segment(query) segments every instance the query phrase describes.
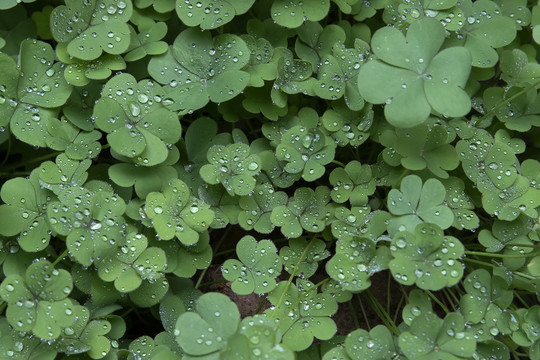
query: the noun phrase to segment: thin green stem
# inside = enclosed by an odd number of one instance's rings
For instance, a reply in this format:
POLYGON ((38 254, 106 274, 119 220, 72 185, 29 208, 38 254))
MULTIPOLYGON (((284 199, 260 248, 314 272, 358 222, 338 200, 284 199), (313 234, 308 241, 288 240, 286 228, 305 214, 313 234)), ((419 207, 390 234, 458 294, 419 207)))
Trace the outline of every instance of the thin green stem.
POLYGON ((400 332, 393 320, 376 298, 368 289, 364 293, 372 304, 374 310, 380 318, 397 336, 400 332))
POLYGON ((483 121, 492 115, 503 106, 527 92, 540 85, 540 81, 537 81, 537 82, 520 91, 497 105, 481 117, 471 122, 472 127, 473 126, 477 126, 478 125, 483 121))
POLYGON ((396 323, 400 312, 401 307, 403 303, 403 302, 406 298, 405 296, 401 296, 400 300, 399 301, 395 312, 393 318, 393 322, 396 323))
POLYGON ((57 257, 57 258, 52 264, 53 267, 57 265, 63 258, 69 254, 69 252, 67 248, 57 257))
POLYGON ((528 309, 530 307, 525 301, 519 294, 517 291, 514 291, 514 296, 521 302, 524 307, 528 309))
POLYGON ((474 251, 465 251, 466 256, 467 255, 473 255, 490 257, 497 258, 522 258, 533 257, 537 255, 539 255, 539 253, 535 253, 533 252, 524 254, 516 255, 499 254, 495 253, 491 253, 474 251))
MULTIPOLYGON (((467 258, 463 258, 464 261, 474 263, 483 265, 491 267, 498 267, 498 265, 496 265, 481 261, 467 258)), ((537 277, 532 276, 524 273, 515 271, 511 271, 512 274, 520 276, 530 280, 537 280, 537 277)))
POLYGON ((344 164, 341 162, 337 160, 332 160, 331 162, 340 166, 344 168, 345 168, 345 164, 344 164))
MULTIPOLYGON (((279 309, 285 298, 286 294, 299 267, 300 263, 304 260, 307 255, 308 252, 314 241, 313 237, 304 249, 288 280, 275 308, 276 310, 279 309)), ((275 315, 277 312, 275 311, 270 314, 271 318, 275 319, 275 315)))
POLYGON ((352 302, 353 301, 349 301, 348 304, 349 304, 349 308, 352 314, 355 325, 358 330, 360 327, 359 321, 357 316, 356 311, 352 302))
POLYGON ((361 299, 359 295, 357 297, 360 307, 361 311, 367 326, 368 330, 371 330, 371 328, 367 314, 363 305, 362 299, 361 299))
POLYGON ((255 314, 259 314, 262 309, 262 308, 267 301, 267 298, 264 298, 261 302, 257 308, 255 312, 255 314))
POLYGON ((432 293, 428 290, 424 290, 427 295, 436 303, 437 303, 446 314, 450 313, 449 312, 448 308, 432 293))

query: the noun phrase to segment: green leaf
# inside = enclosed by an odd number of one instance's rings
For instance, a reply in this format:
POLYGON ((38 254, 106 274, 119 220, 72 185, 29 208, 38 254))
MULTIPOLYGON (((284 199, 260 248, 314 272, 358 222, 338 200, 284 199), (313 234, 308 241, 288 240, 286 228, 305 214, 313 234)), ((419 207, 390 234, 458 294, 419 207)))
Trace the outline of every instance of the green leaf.
POLYGON ((225 262, 223 266, 222 271, 224 278, 232 282, 231 287, 235 292, 241 295, 247 295, 252 293, 261 294, 267 293, 273 290, 276 286, 275 278, 280 275, 282 265, 280 257, 276 253, 277 251, 275 245, 269 240, 256 241, 253 237, 248 235, 243 237, 238 243, 236 247, 237 254, 240 261, 234 259, 230 259, 225 262))
POLYGON ((161 87, 150 80, 143 80, 137 83, 134 77, 128 74, 120 74, 108 81, 100 99, 96 104, 94 110, 94 118, 97 126, 102 130, 108 133, 107 139, 114 151, 120 155, 130 158, 136 163, 141 165, 150 166, 162 163, 167 158, 168 152, 167 144, 173 144, 179 140, 181 133, 181 126, 175 113, 163 106, 162 100, 164 93, 161 87))
POLYGON ((208 293, 203 295, 198 299, 196 307, 196 312, 187 312, 181 315, 177 322, 175 332, 176 340, 188 355, 193 356, 208 355, 219 351, 225 347, 229 338, 236 333, 240 320, 240 315, 236 306, 229 298, 222 294, 216 293, 208 293))
POLYGON ((223 102, 231 99, 238 95, 247 85, 249 81, 249 74, 241 69, 248 63, 250 56, 248 47, 240 37, 230 34, 225 34, 212 38, 210 33, 191 28, 186 30, 179 34, 174 43, 164 55, 153 57, 148 64, 148 73, 157 81, 166 86, 170 108, 185 113, 196 110, 206 105, 209 100, 216 102, 223 102), (173 70, 176 68, 182 71, 173 70))
POLYGON ((470 98, 463 89, 470 73, 471 61, 469 52, 463 47, 448 48, 437 53, 444 40, 444 30, 438 21, 427 17, 412 23, 406 37, 397 29, 389 27, 378 30, 372 38, 372 49, 379 59, 370 61, 360 68, 358 83, 360 93, 367 101, 377 104, 385 104, 385 115, 389 123, 397 127, 409 128, 423 123, 433 110, 449 117, 465 116, 469 111, 471 106, 470 98))
POLYGON ((333 320, 327 316, 334 314, 337 310, 337 303, 333 297, 327 293, 317 293, 315 285, 307 280, 298 279, 296 285, 285 282, 280 282, 276 288, 268 294, 269 301, 275 306, 275 309, 267 310, 266 314, 272 318, 277 318, 279 321, 279 328, 283 333, 283 343, 293 350, 297 351, 305 349, 311 345, 315 337, 321 340, 326 340, 332 338, 336 332, 336 326, 333 320))
POLYGON ((416 226, 414 234, 406 231, 397 233, 392 241, 391 250, 393 258, 389 264, 393 277, 399 282, 406 285, 416 284, 420 288, 428 290, 439 290, 445 287, 455 285, 461 278, 463 274, 463 266, 458 260, 464 253, 464 248, 459 240, 451 236, 444 236, 441 228, 434 224, 421 223, 416 226))
POLYGON ((327 14, 329 10, 330 2, 329 0, 309 0, 305 1, 293 0, 274 0, 271 9, 272 18, 278 25, 290 28, 296 28, 303 24, 305 20, 314 21, 318 21, 323 19, 327 14))
POLYGON ((131 0, 107 0, 103 1, 93 0, 88 1, 82 0, 68 0, 65 5, 56 7, 51 14, 51 31, 54 38, 58 43, 67 43, 67 49, 71 56, 84 60, 93 60, 99 57, 104 52, 111 54, 121 54, 128 49, 130 42, 130 32, 127 23, 132 14, 133 9, 131 0))
POLYGON ((412 232, 417 225, 423 221, 437 225, 443 229, 445 229, 452 225, 454 218, 452 211, 446 205, 442 205, 446 195, 446 191, 441 182, 433 178, 428 179, 422 186, 422 181, 417 175, 409 175, 402 180, 401 187, 401 191, 394 189, 391 190, 388 197, 388 208, 391 213, 398 216, 391 219, 389 225, 389 232, 395 235, 396 231, 405 230, 412 232))
POLYGON ((233 0, 204 0, 196 2, 192 1, 177 0, 176 12, 181 21, 189 27, 200 26, 202 30, 215 29, 228 23, 233 19, 235 15, 240 15, 247 12, 256 0, 239 1, 233 0))
POLYGON ((147 216, 151 219, 153 225, 161 239, 168 240, 177 237, 180 242, 186 245, 191 245, 196 244, 199 239, 199 232, 203 232, 208 228, 214 217, 214 212, 210 210, 208 205, 193 196, 188 187, 184 182, 178 179, 173 179, 164 187, 163 192, 152 192, 147 195, 145 209, 147 216))
POLYGON ((57 110, 53 109, 65 104, 71 93, 72 87, 66 83, 61 70, 63 66, 59 63, 54 63, 55 57, 54 51, 49 44, 35 40, 24 40, 21 45, 19 55, 21 60, 15 67, 15 63, 0 53, 0 61, 4 70, 2 77, 2 97, 4 101, 0 102, 0 112, 3 116, 0 122, 0 126, 5 126, 9 120, 11 130, 20 140, 34 146, 46 146, 47 132, 47 120, 57 116, 57 110))
POLYGON ((29 252, 37 252, 43 250, 48 246, 50 239, 50 228, 45 211, 48 203, 51 199, 49 193, 40 186, 38 179, 38 172, 33 172, 29 180, 21 178, 10 179, 3 184, 0 194, 5 204, 0 205, 0 234, 7 236, 19 235, 18 242, 23 250, 29 252))

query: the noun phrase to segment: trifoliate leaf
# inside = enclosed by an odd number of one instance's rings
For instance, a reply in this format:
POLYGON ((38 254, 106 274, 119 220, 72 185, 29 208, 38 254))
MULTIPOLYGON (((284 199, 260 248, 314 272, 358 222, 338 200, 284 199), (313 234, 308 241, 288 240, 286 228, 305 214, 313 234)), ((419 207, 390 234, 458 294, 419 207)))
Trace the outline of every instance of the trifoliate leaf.
POLYGON ((450 227, 454 220, 454 215, 448 206, 442 204, 446 195, 446 191, 441 182, 433 178, 428 179, 423 185, 421 179, 415 175, 409 175, 402 180, 401 187, 401 191, 394 189, 391 190, 388 197, 388 208, 392 214, 397 215, 389 220, 389 232, 394 235, 397 231, 406 230, 410 232, 414 231, 415 227, 423 221, 437 225, 443 229, 450 227))
POLYGON ((239 199, 238 204, 242 210, 238 215, 238 221, 240 226, 246 230, 251 230, 253 229, 259 233, 268 234, 272 232, 275 226, 271 221, 271 213, 274 208, 278 206, 283 206, 287 204, 288 197, 286 193, 281 191, 275 191, 271 184, 265 183, 266 184, 257 185, 251 195, 244 196, 239 199))
POLYGON ((175 237, 182 243, 186 245, 194 245, 199 239, 199 232, 203 232, 208 228, 214 217, 214 212, 210 210, 208 205, 193 196, 188 187, 184 182, 178 179, 172 179, 167 186, 164 187, 163 192, 152 192, 147 195, 145 209, 146 214, 150 218, 155 229, 160 238, 164 240, 169 240, 175 237))
POLYGON ((343 168, 337 168, 332 171, 329 178, 333 188, 331 194, 333 200, 338 203, 343 203, 349 200, 352 206, 361 206, 367 204, 369 196, 374 194, 376 188, 371 169, 369 165, 363 165, 356 161, 351 161, 343 168))
POLYGON ((262 294, 270 292, 275 288, 276 284, 275 278, 280 275, 282 265, 280 257, 276 253, 277 251, 275 246, 270 240, 262 240, 258 242, 250 235, 244 237, 237 243, 236 250, 239 260, 234 259, 230 259, 225 262, 223 266, 222 271, 224 278, 232 282, 231 287, 235 292, 241 295, 247 295, 253 293, 262 294))
POLYGON ((483 68, 489 68, 495 66, 498 60, 498 55, 496 49, 507 45, 516 37, 516 25, 512 19, 503 15, 498 5, 492 1, 488 0, 475 1, 474 3, 470 0, 460 1, 459 7, 463 12, 464 18, 463 27, 452 36, 448 46, 463 46, 470 51, 473 66, 483 68))
POLYGON ((125 235, 122 226, 126 223, 123 217, 126 207, 124 200, 117 195, 105 189, 91 190, 81 187, 70 187, 59 192, 57 201, 49 202, 47 210, 47 215, 52 229, 58 233, 66 236, 66 244, 71 253, 78 262, 85 266, 90 266, 96 258, 109 255, 111 250, 115 250, 117 242, 121 242, 125 235))
POLYGON ((39 172, 33 171, 29 179, 18 178, 10 179, 4 183, 0 192, 2 199, 5 204, 0 205, 0 234, 7 236, 19 235, 18 239, 18 243, 23 250, 29 252, 35 252, 43 250, 49 245, 51 230, 45 211, 48 203, 52 198, 49 192, 41 188, 39 181, 39 172))
POLYGON ((191 28, 186 30, 179 34, 174 43, 165 54, 151 58, 148 67, 148 73, 158 82, 166 86, 168 97, 166 103, 173 110, 185 113, 196 110, 206 105, 209 100, 217 103, 229 100, 238 95, 247 85, 249 81, 249 74, 241 70, 248 63, 250 56, 249 48, 240 37, 230 34, 225 34, 212 38, 210 33, 191 28))
POLYGON ((330 2, 329 0, 309 0, 305 1, 293 0, 274 0, 271 9, 272 18, 278 25, 290 28, 296 28, 303 24, 305 20, 314 21, 318 21, 323 19, 327 14, 329 10, 330 2))
POLYGON ((330 256, 330 254, 326 249, 326 245, 321 239, 314 239, 308 243, 304 238, 298 238, 289 240, 289 246, 281 247, 279 254, 283 262, 284 268, 289 274, 309 278, 315 274, 317 270, 319 262, 330 256))
POLYGON ((248 145, 239 143, 226 146, 220 145, 214 145, 208 150, 207 157, 209 164, 203 165, 200 170, 201 178, 206 182, 213 185, 221 183, 230 195, 238 195, 245 196, 252 192, 256 184, 255 176, 260 173, 261 167, 259 155, 254 154, 250 154, 250 149, 248 145))
POLYGON ((439 290, 445 287, 455 285, 461 278, 463 274, 463 266, 458 260, 464 253, 464 248, 459 240, 451 236, 444 236, 442 229, 434 224, 421 223, 416 226, 414 233, 406 231, 397 233, 392 241, 391 249, 393 258, 388 265, 395 279, 402 284, 411 285, 415 283, 419 288, 430 290, 439 290))
POLYGON ((307 280, 298 279, 296 285, 283 281, 278 284, 277 288, 268 294, 269 301, 276 307, 267 311, 266 316, 279 320, 279 328, 283 333, 283 343, 295 351, 303 350, 310 346, 315 338, 322 340, 327 340, 334 336, 336 330, 336 326, 333 320, 329 316, 333 315, 337 310, 337 302, 329 293, 318 293, 314 284, 307 280))
POLYGON ((164 107, 162 101, 164 93, 161 87, 150 80, 143 80, 138 83, 132 75, 126 74, 120 74, 108 81, 100 99, 96 104, 94 110, 94 118, 97 126, 102 130, 108 133, 107 139, 113 150, 120 155, 130 158, 136 163, 141 165, 150 166, 162 163, 168 156, 167 144, 175 144, 181 136, 181 126, 175 113, 164 107))
POLYGON ((124 56, 124 59, 129 62, 136 61, 141 59, 148 55, 160 55, 166 52, 168 48, 167 42, 159 41, 167 34, 167 25, 163 22, 152 23, 139 25, 137 32, 131 28, 131 38, 130 45, 128 49, 128 53, 124 56))
POLYGON ((412 23, 406 37, 397 29, 389 27, 379 29, 372 38, 372 49, 379 59, 370 61, 361 67, 358 77, 358 85, 360 93, 367 101, 377 104, 385 104, 385 115, 389 123, 397 127, 409 128, 423 123, 433 110, 449 117, 465 116, 469 111, 471 106, 470 98, 463 89, 470 73, 471 59, 469 52, 463 47, 448 48, 437 53, 444 40, 444 28, 438 21, 428 18, 423 18, 412 23))
POLYGON ((272 209, 271 220, 274 225, 280 227, 283 234, 288 237, 292 238, 296 238, 300 236, 304 230, 317 233, 323 231, 325 227, 325 216, 326 214, 324 206, 329 202, 329 189, 321 186, 314 191, 308 188, 300 188, 296 190, 293 197, 289 199, 287 206, 282 205, 272 209))
POLYGON ((47 130, 47 119, 56 117, 57 112, 54 108, 65 104, 71 93, 72 87, 66 83, 62 73, 63 65, 54 62, 55 58, 54 51, 51 46, 46 43, 35 40, 24 40, 21 45, 19 55, 21 60, 17 65, 6 54, 0 54, 0 63, 3 69, 0 81, 2 85, 0 89, 2 101, 0 101, 0 112, 1 116, 0 125, 5 127, 9 121, 12 133, 26 143, 37 146, 46 146, 47 130))
POLYGON ((65 5, 56 7, 51 14, 51 31, 54 38, 58 43, 68 43, 67 50, 71 55, 83 60, 93 60, 97 58, 104 52, 110 54, 121 54, 128 49, 130 42, 130 32, 127 23, 133 11, 131 0, 68 0, 65 5))
POLYGON ((240 15, 247 12, 256 0, 209 0, 193 1, 177 0, 176 12, 181 21, 186 25, 190 27, 199 26, 202 30, 215 29, 228 23, 233 19, 235 15, 240 15))
POLYGON ((210 355, 218 352, 224 348, 227 344, 228 339, 236 333, 240 322, 240 315, 236 306, 227 296, 217 293, 207 293, 198 298, 196 308, 196 312, 187 312, 182 314, 178 319, 174 333, 179 344, 188 355, 193 356, 210 355))
POLYGON ((394 166, 400 164, 407 169, 416 171, 425 169, 426 168, 439 178, 448 178, 447 170, 452 170, 459 166, 459 161, 455 148, 448 143, 454 140, 454 136, 445 127, 438 125, 430 126, 422 124, 408 129, 402 129, 388 130, 382 133, 379 140, 386 148, 382 156, 389 165, 394 166))

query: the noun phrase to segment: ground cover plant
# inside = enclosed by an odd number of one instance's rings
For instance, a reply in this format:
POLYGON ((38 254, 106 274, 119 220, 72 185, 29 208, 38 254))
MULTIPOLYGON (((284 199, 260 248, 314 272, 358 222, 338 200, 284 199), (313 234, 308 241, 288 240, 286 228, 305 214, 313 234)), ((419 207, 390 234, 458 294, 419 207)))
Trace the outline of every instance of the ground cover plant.
POLYGON ((0 359, 255 360, 540 359, 540 2, 536 0, 88 0, 2 0, 0 10, 0 359))

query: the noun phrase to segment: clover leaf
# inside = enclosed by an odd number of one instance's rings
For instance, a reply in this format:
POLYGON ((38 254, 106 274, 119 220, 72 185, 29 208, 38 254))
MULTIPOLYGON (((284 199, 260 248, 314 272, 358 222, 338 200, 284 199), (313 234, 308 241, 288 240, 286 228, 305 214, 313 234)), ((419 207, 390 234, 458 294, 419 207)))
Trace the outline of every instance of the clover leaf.
POLYGON ((374 115, 371 105, 367 105, 362 108, 360 112, 354 111, 349 111, 349 109, 343 105, 339 105, 335 104, 333 108, 326 111, 321 118, 321 121, 325 129, 330 132, 330 136, 334 139, 337 145, 341 147, 349 145, 356 147, 364 143, 367 139, 369 135, 369 130, 372 124, 374 115))
POLYGON ((214 29, 229 23, 236 15, 240 15, 246 13, 256 0, 248 0, 244 1, 234 0, 204 0, 195 2, 190 0, 186 1, 177 0, 176 12, 181 21, 186 25, 190 27, 199 26, 203 30, 214 29))
POLYGON ((454 216, 449 207, 443 204, 446 195, 446 191, 442 183, 436 179, 430 178, 423 185, 421 178, 415 175, 409 175, 402 180, 401 187, 401 191, 393 188, 389 193, 387 206, 391 213, 399 216, 393 217, 389 220, 389 232, 394 235, 398 230, 405 229, 410 232, 414 231, 415 227, 423 221, 435 224, 444 229, 450 227, 454 220, 454 216))
POLYGON ((49 44, 35 40, 26 40, 21 43, 19 56, 22 60, 17 64, 5 54, 0 54, 0 63, 3 70, 0 79, 0 126, 5 127, 9 122, 11 130, 20 140, 35 146, 46 146, 47 130, 46 132, 47 119, 56 117, 58 112, 55 108, 65 104, 71 93, 72 89, 66 82, 62 74, 62 65, 55 61, 54 51, 49 44))
POLYGON ((115 254, 102 258, 94 264, 98 269, 98 274, 102 280, 109 282, 114 281, 115 288, 122 293, 127 293, 135 290, 141 285, 143 280, 154 282, 162 277, 162 272, 166 265, 166 259, 165 252, 161 249, 154 247, 147 247, 147 239, 144 235, 133 233, 129 233, 126 238, 124 244, 118 248, 115 254))
POLYGON ((400 350, 409 358, 420 359, 443 358, 452 359, 472 357, 476 350, 476 341, 473 336, 464 332, 465 322, 462 316, 457 313, 450 313, 442 320, 436 316, 432 311, 421 314, 412 321, 407 331, 401 333, 398 338, 400 350))
POLYGON ((540 127, 540 107, 538 104, 538 95, 532 92, 520 95, 518 94, 520 89, 516 87, 512 87, 505 91, 501 88, 488 88, 484 93, 484 100, 487 109, 494 109, 500 103, 502 103, 511 97, 514 97, 512 101, 495 110, 495 115, 508 129, 523 132, 529 131, 533 125, 535 127, 540 127))
POLYGON ((212 249, 209 243, 210 238, 208 232, 199 233, 199 241, 194 245, 185 245, 171 242, 157 241, 151 242, 151 245, 158 247, 164 250, 167 256, 167 267, 164 271, 173 273, 175 275, 182 278, 190 278, 197 272, 195 271, 208 268, 212 260, 212 249))
POLYGON ((528 309, 519 309, 517 313, 520 324, 520 328, 512 334, 512 340, 517 344, 523 347, 529 347, 529 352, 530 358, 537 359, 539 354, 538 350, 540 342, 540 337, 537 330, 540 325, 540 307, 536 305, 528 309))
POLYGON ((285 282, 280 282, 276 288, 268 294, 268 298, 275 308, 267 310, 265 314, 271 318, 277 318, 279 321, 279 328, 283 334, 283 343, 291 349, 296 351, 303 350, 309 347, 315 338, 322 340, 330 339, 336 333, 336 326, 333 320, 329 316, 333 315, 337 310, 337 302, 329 293, 318 293, 314 284, 307 280, 297 279, 296 285, 285 282))
POLYGON ((278 206, 272 210, 271 216, 271 220, 274 225, 280 227, 282 232, 286 237, 295 238, 299 237, 304 230, 317 233, 323 231, 325 227, 325 206, 329 200, 329 192, 328 188, 320 186, 314 192, 312 189, 303 187, 296 190, 293 197, 289 199, 287 205, 278 206))
POLYGON ((41 188, 39 182, 38 171, 31 172, 30 179, 17 178, 11 179, 5 182, 2 187, 0 193, 1 197, 5 204, 0 205, 0 235, 9 236, 19 235, 17 239, 18 243, 23 250, 29 252, 37 252, 46 248, 49 244, 51 233, 51 228, 47 220, 46 210, 48 202, 52 200, 49 192, 41 188))
POLYGON ((97 126, 102 130, 108 133, 107 139, 113 150, 120 155, 131 158, 140 165, 150 166, 162 163, 167 158, 168 152, 167 144, 173 144, 179 140, 181 133, 181 126, 175 113, 165 108, 162 103, 163 92, 162 87, 150 80, 143 80, 137 83, 134 77, 129 74, 119 74, 107 82, 100 98, 94 108, 94 118, 97 126))
POLYGON ((11 326, 19 331, 31 331, 37 336, 43 339, 52 340, 59 337, 62 329, 72 325, 76 321, 73 309, 74 305, 71 300, 67 298, 73 287, 72 277, 68 271, 55 269, 49 261, 41 260, 33 263, 27 268, 25 277, 18 275, 10 275, 4 279, 0 287, 0 296, 8 305, 6 312, 6 317, 11 326))
POLYGON ((166 86, 172 109, 186 113, 203 107, 210 101, 218 103, 232 99, 245 89, 249 81, 249 74, 241 69, 248 64, 250 56, 249 48, 240 37, 230 34, 219 35, 212 39, 210 32, 202 32, 194 28, 190 28, 179 34, 171 48, 163 55, 152 57, 148 65, 148 72, 156 81, 166 86))
POLYGON ((238 329, 240 321, 240 314, 236 306, 227 296, 217 293, 206 293, 199 298, 196 305, 196 312, 184 312, 178 319, 174 333, 177 341, 187 355, 193 357, 201 357, 210 359, 209 355, 213 354, 219 356, 217 353, 226 347, 228 339, 234 335, 238 329))
POLYGON ((387 224, 391 216, 388 212, 378 210, 370 213, 370 206, 357 207, 355 206, 350 209, 343 207, 337 207, 334 212, 335 218, 332 222, 331 229, 332 235, 339 239, 350 239, 353 237, 359 237, 371 239, 372 241, 376 242, 380 240, 380 236, 387 230, 387 224))
POLYGON ((472 65, 476 67, 485 68, 489 68, 495 66, 498 60, 498 54, 495 49, 505 46, 514 40, 516 33, 516 25, 512 19, 502 14, 500 8, 495 2, 488 0, 475 1, 474 3, 470 0, 460 1, 459 7, 463 12, 464 17, 463 27, 456 32, 452 37, 448 46, 462 46, 469 50, 472 57, 472 65))
POLYGON ((57 349, 62 352, 68 355, 74 355, 84 353, 92 359, 100 359, 106 356, 111 350, 112 327, 109 321, 100 319, 96 320, 90 319, 90 311, 86 308, 82 306, 74 306, 75 322, 70 326, 65 328, 57 340, 57 349))
POLYGON ((469 112, 471 105, 470 98, 463 89, 467 81, 471 67, 471 58, 469 52, 463 47, 448 48, 437 53, 444 40, 444 28, 437 20, 429 18, 423 18, 412 23, 406 37, 397 29, 389 27, 379 29, 372 37, 372 49, 378 59, 369 61, 361 67, 358 77, 358 85, 361 96, 368 101, 375 104, 385 104, 384 113, 389 123, 397 127, 412 127, 423 123, 433 110, 445 116, 454 117, 464 116, 469 112))
POLYGON ((518 329, 517 321, 514 316, 506 310, 512 302, 513 296, 506 283, 503 279, 497 276, 491 276, 485 269, 477 269, 467 276, 464 282, 464 287, 468 294, 462 296, 460 300, 460 310, 464 317, 471 325, 470 330, 479 341, 484 340, 489 340, 500 332, 504 334, 509 334, 518 329))
POLYGON ((120 186, 127 187, 133 186, 137 195, 141 198, 145 198, 151 192, 157 192, 168 183, 171 179, 176 178, 178 174, 172 166, 164 164, 161 164, 152 168, 152 172, 148 172, 145 168, 136 166, 135 164, 129 164, 121 163, 119 164, 115 164, 108 169, 108 173, 111 180, 120 186))
POLYGON ((258 155, 254 154, 250 154, 250 149, 248 145, 239 143, 226 146, 220 145, 214 145, 208 150, 207 157, 209 163, 202 166, 200 170, 201 178, 208 183, 213 185, 221 183, 230 195, 235 194, 243 196, 247 195, 252 192, 256 184, 255 176, 260 173, 260 159, 258 155))
POLYGON ((281 343, 281 332, 277 329, 274 321, 262 315, 256 315, 252 317, 247 317, 242 320, 238 333, 229 339, 227 346, 223 354, 223 358, 234 357, 250 358, 256 360, 268 359, 277 360, 291 360, 295 359, 295 353, 281 343))
POLYGON ((479 225, 479 219, 474 211, 475 207, 471 199, 465 191, 465 184, 460 178, 454 177, 450 177, 442 181, 443 184, 446 189, 446 195, 445 202, 452 211, 454 215, 454 221, 452 226, 460 230, 463 229, 476 229, 479 225))
MULTIPOLYGON (((505 80, 509 85, 517 87, 524 87, 532 85, 538 81, 540 77, 540 64, 529 60, 529 56, 523 50, 515 48, 517 49, 506 50, 501 53, 500 60, 500 66, 502 71, 501 78, 505 80)), ((512 104, 507 104, 505 105, 509 106, 512 104)))
POLYGON ((46 343, 41 341, 37 337, 27 333, 22 333, 12 328, 5 317, 1 317, 0 320, 0 333, 2 336, 2 341, 0 344, 0 356, 7 359, 29 359, 33 357, 46 360, 51 360, 55 359, 57 352, 46 343))
POLYGON ((369 332, 363 329, 358 329, 348 334, 345 340, 345 350, 347 354, 351 359, 356 360, 364 359, 369 360, 392 358, 397 353, 392 334, 386 326, 378 325, 369 331, 369 332))
POLYGON ((69 187, 59 192, 57 201, 53 201, 48 204, 47 213, 51 227, 58 234, 66 236, 66 245, 77 262, 85 266, 90 266, 94 260, 108 255, 111 250, 115 250, 118 242, 122 241, 125 235, 122 227, 125 223, 123 216, 126 206, 124 200, 107 189, 92 189, 80 187, 69 187))
POLYGON ((282 137, 281 142, 276 149, 276 157, 280 160, 287 162, 284 168, 287 172, 295 174, 301 173, 304 180, 309 181, 315 181, 324 175, 325 169, 324 165, 328 164, 333 160, 335 153, 335 145, 327 141, 325 136, 319 129, 308 129, 299 125, 288 130, 282 137))
POLYGON ((86 131, 82 131, 64 117, 60 120, 49 118, 47 121, 47 133, 46 142, 47 146, 54 150, 63 151, 68 158, 75 160, 83 160, 97 157, 101 150, 101 144, 97 141, 101 139, 102 133, 96 130, 86 131))
POLYGON ((59 44, 56 48, 56 53, 58 57, 63 63, 67 64, 64 71, 64 77, 69 84, 76 86, 85 86, 92 80, 101 80, 109 78, 112 74, 112 70, 123 70, 126 68, 126 64, 122 57, 119 55, 104 54, 98 58, 90 61, 81 60, 69 55, 66 48, 66 44, 59 44))
POLYGON ((164 188, 162 192, 152 192, 148 194, 146 198, 145 211, 148 217, 152 219, 152 223, 159 237, 164 240, 169 240, 175 237, 182 243, 186 245, 194 245, 199 239, 199 233, 204 231, 208 228, 214 217, 214 212, 210 210, 208 205, 193 196, 188 187, 184 182, 178 179, 172 179, 164 188))
POLYGON ((481 192, 485 192, 488 187, 494 186, 500 189, 506 188, 514 183, 518 177, 515 161, 515 156, 512 150, 508 145, 494 139, 489 133, 484 130, 477 130, 473 137, 465 140, 460 140, 456 145, 456 151, 458 152, 464 172, 472 181, 476 182, 478 187, 481 192))
POLYGON ((124 56, 124 60, 130 62, 139 60, 148 55, 160 55, 166 52, 168 48, 167 42, 159 41, 167 34, 167 25, 163 22, 152 22, 148 24, 142 24, 138 26, 138 32, 131 28, 131 38, 130 45, 128 49, 128 53, 124 56))
POLYGON ((182 358, 180 356, 171 351, 167 345, 158 343, 158 338, 156 335, 156 341, 148 336, 141 336, 130 343, 128 348, 129 352, 128 360, 135 360, 140 358, 157 359, 162 359, 179 360, 182 358))
POLYGON ((338 203, 343 203, 349 200, 352 206, 359 206, 367 204, 368 200, 368 196, 372 195, 375 191, 375 182, 372 176, 372 172, 370 166, 365 164, 363 165, 357 161, 351 161, 343 168, 335 168, 329 176, 330 182, 333 186, 331 194, 332 200, 338 203))
POLYGON ((295 0, 274 0, 271 9, 272 18, 278 25, 289 28, 296 28, 302 25, 307 20, 316 22, 323 19, 327 15, 330 5, 330 0, 309 0, 305 1, 295 0))
POLYGON ((461 278, 463 274, 463 266, 458 260, 464 253, 464 248, 462 244, 457 238, 450 236, 444 236, 442 229, 434 224, 421 223, 416 226, 414 234, 408 231, 398 232, 392 241, 391 250, 393 258, 388 265, 395 279, 402 284, 411 285, 415 283, 419 288, 430 290, 439 290, 445 287, 455 285, 461 278))
POLYGON ((354 237, 352 238, 339 239, 336 245, 336 254, 326 263, 326 270, 330 277, 338 282, 344 290, 355 292, 359 292, 370 287, 371 283, 369 279, 374 273, 387 269, 390 258, 390 252, 387 246, 383 246, 376 248, 376 244, 372 240, 363 238, 354 237))
POLYGON ((465 20, 463 12, 457 5, 456 7, 457 0, 446 0, 440 1, 423 0, 399 4, 398 10, 407 23, 411 23, 420 18, 429 17, 439 20, 448 31, 457 31, 462 27, 465 20))
POLYGON ((299 238, 289 240, 289 246, 286 246, 280 249, 280 256, 283 262, 284 268, 289 274, 309 278, 315 274, 317 270, 319 262, 327 258, 330 254, 326 249, 326 245, 321 239, 312 239, 309 243, 303 238, 299 238))
POLYGON ((388 130, 382 133, 379 140, 386 148, 383 154, 385 160, 390 166, 395 166, 400 164, 407 169, 416 171, 425 169, 426 168, 439 178, 448 178, 447 170, 452 170, 458 167, 459 163, 458 157, 455 148, 448 143, 454 140, 455 134, 451 134, 447 129, 440 125, 429 126, 424 123, 408 129, 402 129, 388 130))
POLYGON ((238 216, 239 225, 246 230, 251 230, 253 229, 259 233, 268 234, 272 232, 275 226, 271 221, 271 212, 276 207, 286 205, 288 198, 285 192, 279 191, 275 191, 271 184, 265 183, 266 184, 257 185, 251 195, 244 196, 239 199, 238 204, 242 210, 238 216))
POLYGON ((276 246, 269 240, 256 241, 253 237, 248 235, 243 237, 236 246, 236 250, 239 260, 234 259, 230 259, 225 262, 223 266, 222 271, 224 278, 232 282, 231 287, 233 291, 241 295, 247 295, 252 293, 261 294, 267 293, 273 290, 276 286, 275 278, 280 275, 282 266, 281 259, 276 253, 276 246))
POLYGON ((55 162, 47 161, 41 164, 39 168, 39 181, 42 188, 48 189, 57 195, 63 190, 70 187, 81 186, 84 184, 88 176, 87 171, 91 164, 91 161, 87 159, 81 162, 69 159, 65 154, 61 154, 56 157, 55 162))
POLYGON ((71 56, 84 60, 94 60, 101 56, 103 52, 115 55, 123 53, 128 49, 130 42, 130 32, 127 23, 132 14, 133 9, 131 0, 67 0, 65 5, 56 7, 51 14, 51 31, 54 38, 58 43, 67 43, 67 50, 71 56))

